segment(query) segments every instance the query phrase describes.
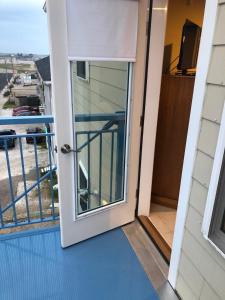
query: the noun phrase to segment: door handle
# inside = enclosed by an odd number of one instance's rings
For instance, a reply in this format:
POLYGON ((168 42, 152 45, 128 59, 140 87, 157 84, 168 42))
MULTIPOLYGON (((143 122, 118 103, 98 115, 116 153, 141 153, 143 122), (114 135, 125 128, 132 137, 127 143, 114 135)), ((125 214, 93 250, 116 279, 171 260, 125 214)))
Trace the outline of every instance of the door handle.
POLYGON ((70 145, 66 144, 64 144, 61 148, 61 152, 64 154, 68 154, 72 152, 73 152, 77 153, 81 151, 78 150, 78 151, 71 148, 70 145))

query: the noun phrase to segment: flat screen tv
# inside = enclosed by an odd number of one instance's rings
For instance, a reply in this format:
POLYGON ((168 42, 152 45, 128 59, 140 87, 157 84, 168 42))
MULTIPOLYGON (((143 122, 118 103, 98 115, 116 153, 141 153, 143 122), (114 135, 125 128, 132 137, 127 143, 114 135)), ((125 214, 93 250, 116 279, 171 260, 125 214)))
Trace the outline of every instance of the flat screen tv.
POLYGON ((179 61, 177 67, 178 70, 182 70, 184 72, 190 69, 196 68, 198 55, 200 41, 201 33, 201 27, 187 19, 183 27, 181 43, 180 50, 179 61))

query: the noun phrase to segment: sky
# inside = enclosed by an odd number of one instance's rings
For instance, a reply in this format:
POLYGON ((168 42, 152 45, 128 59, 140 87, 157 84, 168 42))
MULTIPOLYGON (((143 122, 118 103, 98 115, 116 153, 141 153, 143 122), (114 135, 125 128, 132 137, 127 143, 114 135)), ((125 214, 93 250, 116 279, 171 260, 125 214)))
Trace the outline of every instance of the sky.
POLYGON ((24 53, 49 54, 48 39, 47 16, 43 9, 42 10, 45 0, 0 0, 0 53, 24 53))

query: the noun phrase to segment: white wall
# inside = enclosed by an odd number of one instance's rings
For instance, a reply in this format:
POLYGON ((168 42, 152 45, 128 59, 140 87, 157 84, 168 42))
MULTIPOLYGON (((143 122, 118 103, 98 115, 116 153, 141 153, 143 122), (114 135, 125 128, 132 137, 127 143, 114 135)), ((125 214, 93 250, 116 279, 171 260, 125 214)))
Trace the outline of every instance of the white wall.
MULTIPOLYGON (((193 22, 202 27, 204 12, 205 0, 170 0, 168 5, 167 26, 165 40, 165 46, 172 45, 171 62, 179 55, 182 32, 183 26, 187 18, 188 19, 193 22)), ((178 61, 173 65, 174 67, 178 61)))

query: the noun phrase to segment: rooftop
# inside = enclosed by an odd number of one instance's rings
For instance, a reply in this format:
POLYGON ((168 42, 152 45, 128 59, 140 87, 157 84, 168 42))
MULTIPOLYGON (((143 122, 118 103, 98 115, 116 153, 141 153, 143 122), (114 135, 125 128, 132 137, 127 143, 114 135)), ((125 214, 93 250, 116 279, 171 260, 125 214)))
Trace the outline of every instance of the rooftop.
POLYGON ((22 85, 18 85, 12 88, 12 94, 16 97, 23 97, 32 96, 30 95, 34 96, 38 96, 38 94, 37 85, 24 86, 22 85))
POLYGON ((7 84, 7 79, 10 80, 12 76, 12 73, 0 73, 0 92, 7 84))
POLYGON ((50 63, 50 57, 48 56, 44 58, 39 60, 35 61, 36 67, 37 65, 37 69, 43 81, 51 81, 50 63))

